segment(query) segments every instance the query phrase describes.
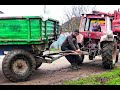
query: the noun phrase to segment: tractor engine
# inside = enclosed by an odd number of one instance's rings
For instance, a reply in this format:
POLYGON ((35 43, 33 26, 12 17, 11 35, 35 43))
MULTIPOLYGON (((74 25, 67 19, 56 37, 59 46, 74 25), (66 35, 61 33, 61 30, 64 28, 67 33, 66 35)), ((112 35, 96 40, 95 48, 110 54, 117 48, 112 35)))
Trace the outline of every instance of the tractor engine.
POLYGON ((101 53, 97 53, 101 51, 98 50, 99 46, 99 40, 94 39, 88 40, 90 39, 85 39, 84 42, 84 46, 86 47, 83 47, 87 50, 84 50, 89 52, 89 59, 92 60, 94 59, 92 58, 96 58, 94 57, 100 54, 101 53))

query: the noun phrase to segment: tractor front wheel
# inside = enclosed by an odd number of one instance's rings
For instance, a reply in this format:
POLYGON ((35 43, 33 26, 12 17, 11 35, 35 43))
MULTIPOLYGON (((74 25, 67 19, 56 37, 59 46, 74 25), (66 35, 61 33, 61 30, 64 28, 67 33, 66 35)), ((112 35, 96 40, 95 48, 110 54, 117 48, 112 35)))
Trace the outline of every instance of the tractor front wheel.
POLYGON ((89 60, 93 60, 94 56, 93 55, 89 55, 89 60))

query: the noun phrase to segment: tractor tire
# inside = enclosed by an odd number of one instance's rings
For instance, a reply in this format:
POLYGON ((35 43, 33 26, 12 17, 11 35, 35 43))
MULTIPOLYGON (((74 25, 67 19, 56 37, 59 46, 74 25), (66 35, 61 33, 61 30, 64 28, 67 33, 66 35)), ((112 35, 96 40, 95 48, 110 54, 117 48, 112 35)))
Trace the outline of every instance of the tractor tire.
POLYGON ((84 55, 82 55, 77 58, 78 60, 77 59, 77 64, 80 65, 83 63, 84 59, 84 55))
POLYGON ((119 55, 119 49, 117 49, 117 54, 115 63, 119 62, 118 61, 119 55))
POLYGON ((114 68, 115 64, 118 60, 117 47, 116 42, 103 42, 102 45, 102 64, 105 69, 110 69, 114 68))
POLYGON ((36 69, 35 67, 36 71, 42 64, 43 63, 37 60, 35 60, 36 62, 36 69))
POLYGON ((89 60, 93 60, 94 57, 91 55, 89 55, 89 60))
POLYGON ((4 58, 2 64, 2 69, 5 76, 11 81, 16 82, 20 82, 28 80, 28 79, 32 74, 36 67, 36 64, 34 56, 30 53, 24 50, 20 49, 14 49, 16 50, 11 50, 4 58))

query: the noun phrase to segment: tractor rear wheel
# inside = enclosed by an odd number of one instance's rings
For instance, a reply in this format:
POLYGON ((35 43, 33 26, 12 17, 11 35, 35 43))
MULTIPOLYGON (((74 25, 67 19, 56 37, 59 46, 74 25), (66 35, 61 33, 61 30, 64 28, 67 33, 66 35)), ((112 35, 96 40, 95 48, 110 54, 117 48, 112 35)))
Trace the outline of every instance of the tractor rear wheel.
POLYGON ((35 59, 33 55, 30 53, 24 50, 20 49, 14 49, 16 50, 12 50, 9 52, 7 54, 4 58, 2 64, 2 69, 5 76, 11 81, 15 82, 19 82, 28 80, 28 79, 32 74, 35 69, 36 65, 35 59))
POLYGON ((119 62, 118 61, 119 55, 119 49, 117 49, 117 54, 115 63, 119 62))
POLYGON ((103 42, 102 45, 102 64, 105 69, 110 69, 114 68, 116 62, 118 61, 118 57, 117 48, 116 42, 103 42))

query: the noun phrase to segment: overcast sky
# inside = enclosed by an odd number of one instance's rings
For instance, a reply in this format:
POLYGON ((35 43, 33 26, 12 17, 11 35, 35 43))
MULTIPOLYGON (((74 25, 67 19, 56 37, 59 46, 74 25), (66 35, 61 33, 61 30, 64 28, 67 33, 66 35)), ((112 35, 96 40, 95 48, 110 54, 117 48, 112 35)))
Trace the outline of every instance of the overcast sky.
MULTIPOLYGON (((19 16, 28 16, 33 15, 31 16, 38 15, 44 15, 43 9, 45 5, 0 5, 0 11, 2 11, 6 14, 3 15, 19 16)), ((62 23, 61 21, 64 20, 65 22, 64 16, 64 12, 66 9, 70 9, 71 6, 74 6, 72 5, 46 5, 46 8, 48 17, 59 20, 60 22, 61 23, 62 23)), ((106 12, 113 12, 113 11, 118 9, 119 7, 120 9, 120 5, 96 5, 96 9, 99 10, 106 12)))

